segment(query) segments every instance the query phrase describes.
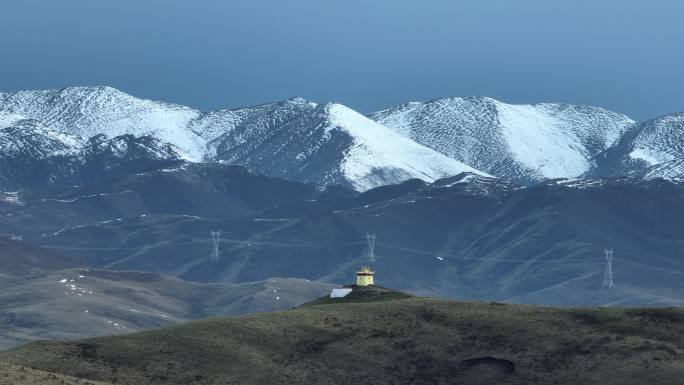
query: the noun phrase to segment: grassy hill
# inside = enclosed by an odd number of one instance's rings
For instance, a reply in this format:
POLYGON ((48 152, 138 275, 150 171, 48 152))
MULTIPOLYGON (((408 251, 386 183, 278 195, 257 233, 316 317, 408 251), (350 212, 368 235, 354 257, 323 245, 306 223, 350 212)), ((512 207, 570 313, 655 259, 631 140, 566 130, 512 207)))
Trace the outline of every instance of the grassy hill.
POLYGON ((128 272, 93 269, 66 269, 26 278, 6 280, 0 280, 0 349, 12 347, 35 339, 69 339, 134 332, 212 316, 280 311, 288 309, 329 292, 330 285, 301 279, 273 278, 262 281, 237 284, 216 284, 194 283, 155 273, 128 272))
POLYGON ((23 367, 0 363, 0 385, 113 385, 95 381, 84 380, 58 374, 46 372, 30 369, 23 367))
POLYGON ((134 334, 73 341, 36 342, 0 353, 0 361, 72 376, 121 384, 374 384, 584 384, 660 384, 681 384, 684 377, 684 309, 551 308, 493 303, 478 303, 414 297, 380 300, 376 299, 303 306, 286 312, 208 319, 134 334))

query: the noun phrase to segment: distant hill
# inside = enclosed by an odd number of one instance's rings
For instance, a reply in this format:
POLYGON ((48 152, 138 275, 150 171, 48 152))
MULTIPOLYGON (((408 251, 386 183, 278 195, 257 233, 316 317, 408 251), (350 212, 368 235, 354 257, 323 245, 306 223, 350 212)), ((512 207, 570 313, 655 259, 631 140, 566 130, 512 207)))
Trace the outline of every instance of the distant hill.
POLYGON ((371 384, 478 384, 517 385, 680 384, 684 369, 681 353, 684 349, 684 311, 675 309, 563 309, 489 303, 473 303, 411 297, 395 300, 331 304, 303 307, 286 312, 204 320, 135 334, 73 341, 37 342, 0 353, 0 360, 43 370, 85 378, 133 385, 228 384, 318 384, 322 385, 371 384))
POLYGON ((10 278, 42 273, 54 270, 82 266, 86 265, 84 261, 76 258, 66 256, 56 251, 43 248, 24 242, 3 237, 0 237, 0 283, 2 278, 10 278))
POLYGON ((91 269, 66 269, 28 278, 0 281, 0 350, 38 339, 78 338, 133 332, 216 315, 243 314, 286 310, 329 292, 331 285, 298 279, 272 278, 262 281, 237 284, 209 284, 193 283, 159 274, 91 269))

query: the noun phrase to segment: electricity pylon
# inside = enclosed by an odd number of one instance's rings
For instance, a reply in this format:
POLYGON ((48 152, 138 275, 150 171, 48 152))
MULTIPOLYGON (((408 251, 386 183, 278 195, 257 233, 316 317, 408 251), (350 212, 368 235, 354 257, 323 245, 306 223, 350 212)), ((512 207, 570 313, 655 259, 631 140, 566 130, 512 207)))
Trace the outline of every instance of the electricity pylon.
POLYGON ((218 263, 219 261, 219 248, 221 233, 220 231, 211 231, 210 235, 211 234, 213 245, 212 253, 210 258, 210 262, 214 263, 218 263))
POLYGON ((604 273, 603 286, 604 288, 608 288, 611 291, 614 287, 613 262, 614 258, 614 249, 605 249, 604 251, 606 259, 606 265, 604 273))
POLYGON ((375 243, 376 235, 374 234, 367 234, 368 246, 368 252, 367 257, 369 262, 371 263, 376 262, 374 248, 375 250, 375 243))

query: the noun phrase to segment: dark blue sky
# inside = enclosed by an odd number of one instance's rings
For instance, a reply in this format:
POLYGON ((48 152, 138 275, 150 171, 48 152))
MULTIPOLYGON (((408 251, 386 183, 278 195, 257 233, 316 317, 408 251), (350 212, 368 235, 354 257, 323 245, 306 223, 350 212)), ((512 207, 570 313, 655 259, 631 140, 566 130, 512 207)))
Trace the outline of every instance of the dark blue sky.
POLYGON ((684 1, 676 0, 339 0, 0 0, 0 91, 60 87, 70 85, 110 85, 137 96, 165 100, 207 109, 248 105, 299 95, 315 101, 339 101, 366 113, 403 102, 447 96, 483 95, 514 103, 553 101, 598 105, 642 119, 684 109, 684 1))

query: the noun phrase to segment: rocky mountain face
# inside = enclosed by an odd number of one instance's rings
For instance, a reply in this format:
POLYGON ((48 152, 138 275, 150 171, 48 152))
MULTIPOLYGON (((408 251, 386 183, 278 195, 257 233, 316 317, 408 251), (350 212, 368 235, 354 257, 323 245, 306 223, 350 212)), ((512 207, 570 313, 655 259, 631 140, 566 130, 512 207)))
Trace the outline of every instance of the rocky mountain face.
POLYGON ((572 178, 581 176, 589 170, 592 157, 611 147, 634 122, 624 115, 594 107, 547 103, 531 105, 509 105, 487 97, 449 98, 420 103, 410 103, 371 114, 371 118, 403 135, 452 158, 495 176, 524 184, 528 184, 551 178, 572 178))

